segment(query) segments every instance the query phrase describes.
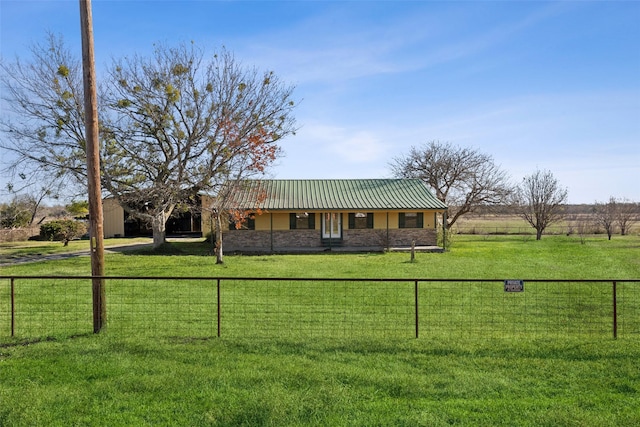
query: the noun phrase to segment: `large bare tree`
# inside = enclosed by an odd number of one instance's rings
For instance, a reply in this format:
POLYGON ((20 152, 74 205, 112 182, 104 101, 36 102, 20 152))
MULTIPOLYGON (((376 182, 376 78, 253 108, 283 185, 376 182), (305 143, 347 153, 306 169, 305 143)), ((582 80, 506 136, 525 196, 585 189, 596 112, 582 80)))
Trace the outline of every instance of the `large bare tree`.
POLYGON ((538 170, 532 174, 524 177, 516 193, 516 203, 518 211, 522 216, 536 231, 536 239, 540 240, 545 229, 551 224, 560 220, 564 217, 564 207, 568 198, 568 190, 560 185, 558 181, 550 171, 544 170, 538 170))
POLYGON ((110 69, 110 78, 103 95, 104 101, 113 111, 106 135, 103 155, 105 188, 129 210, 152 223, 155 246, 163 242, 165 222, 176 205, 200 192, 216 192, 224 182, 240 180, 263 172, 279 155, 278 140, 294 132, 292 87, 281 82, 273 72, 263 72, 242 66, 226 49, 210 58, 205 58, 204 53, 192 45, 169 47, 158 45, 150 58, 137 56, 116 61, 110 69))
POLYGON ((512 186, 506 173, 497 166, 491 156, 470 148, 461 147, 438 141, 432 141, 419 147, 411 147, 408 154, 394 158, 390 166, 395 177, 404 178, 416 178, 420 179, 433 189, 437 198, 449 206, 447 225, 452 226, 462 215, 472 212, 482 206, 503 204, 507 202, 512 192, 512 186))
MULTIPOLYGON (((197 192, 215 192, 221 183, 263 174, 279 155, 278 141, 294 132, 292 86, 286 85, 272 72, 242 66, 228 50, 209 56, 192 44, 175 47, 157 45, 150 57, 136 56, 114 60, 100 86, 100 103, 102 183, 106 193, 116 198, 128 212, 152 224, 155 247, 165 241, 165 222, 178 204, 193 198, 197 192)), ((7 88, 5 100, 12 113, 0 120, 0 129, 4 134, 0 147, 16 153, 14 165, 26 161, 38 168, 50 171, 52 178, 71 173, 82 184, 86 178, 83 95, 80 61, 66 49, 61 38, 49 35, 45 44, 33 45, 31 62, 2 62, 2 84, 7 88)))

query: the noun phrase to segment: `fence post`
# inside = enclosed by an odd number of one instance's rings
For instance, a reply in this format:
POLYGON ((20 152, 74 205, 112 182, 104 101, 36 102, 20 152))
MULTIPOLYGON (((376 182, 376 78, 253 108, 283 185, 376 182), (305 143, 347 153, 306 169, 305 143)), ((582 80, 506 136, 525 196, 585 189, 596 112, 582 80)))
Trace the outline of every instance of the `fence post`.
POLYGON ((15 278, 11 276, 10 282, 10 286, 11 312, 11 337, 13 338, 15 335, 15 288, 14 284, 15 278))
POLYGON ((415 308, 415 339, 419 338, 419 306, 418 287, 418 283, 417 279, 414 283, 415 308))
POLYGON ((221 281, 218 277, 217 282, 217 337, 219 338, 221 335, 221 308, 220 303, 221 299, 220 290, 220 281, 221 281))
POLYGON ((613 335, 614 339, 617 339, 617 286, 617 282, 613 281, 612 291, 613 311, 613 335))

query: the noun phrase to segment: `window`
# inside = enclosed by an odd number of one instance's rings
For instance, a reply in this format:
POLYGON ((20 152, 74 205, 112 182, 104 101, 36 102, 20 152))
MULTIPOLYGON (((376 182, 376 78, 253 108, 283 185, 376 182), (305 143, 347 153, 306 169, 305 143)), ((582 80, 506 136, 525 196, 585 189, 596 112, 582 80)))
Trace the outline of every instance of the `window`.
POLYGON ((348 215, 349 225, 349 229, 373 229, 373 213, 368 213, 358 212, 356 213, 349 213, 348 215))
POLYGON ((290 229, 315 229, 315 214, 313 213, 299 212, 301 213, 290 213, 290 229))
POLYGON ((423 213, 419 212, 409 212, 405 213, 399 213, 399 228, 423 228, 423 213))

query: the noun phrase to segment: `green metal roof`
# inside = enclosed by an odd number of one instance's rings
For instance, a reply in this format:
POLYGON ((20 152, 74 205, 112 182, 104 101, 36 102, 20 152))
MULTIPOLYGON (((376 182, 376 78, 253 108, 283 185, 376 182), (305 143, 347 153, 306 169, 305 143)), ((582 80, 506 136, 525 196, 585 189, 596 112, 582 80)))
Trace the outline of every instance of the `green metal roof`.
POLYGON ((448 207, 435 197, 421 180, 412 179, 304 179, 302 180, 249 180, 234 188, 232 199, 234 205, 253 209, 276 210, 421 210, 444 210, 448 207))

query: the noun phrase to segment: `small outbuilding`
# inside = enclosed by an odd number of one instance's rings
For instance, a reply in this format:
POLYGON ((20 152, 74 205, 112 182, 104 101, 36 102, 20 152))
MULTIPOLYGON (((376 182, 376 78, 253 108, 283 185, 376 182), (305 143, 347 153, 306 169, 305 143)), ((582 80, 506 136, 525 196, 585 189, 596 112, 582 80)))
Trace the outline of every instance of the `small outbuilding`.
MULTIPOLYGON (((105 198, 103 201, 103 212, 104 220, 103 229, 105 238, 124 237, 152 236, 152 230, 149 224, 127 213, 115 198, 105 198)), ((168 236, 202 236, 199 197, 197 202, 185 210, 175 210, 166 222, 166 231, 168 236)))
MULTIPOLYGON (((225 252, 262 253, 280 253, 313 252, 326 250, 347 251, 377 251, 408 248, 414 245, 419 248, 437 248, 437 230, 445 225, 447 206, 433 195, 422 181, 415 179, 309 179, 305 180, 249 180, 234 186, 227 198, 234 211, 244 211, 244 219, 236 224, 231 214, 228 229, 223 230, 223 247, 225 252)), ((213 230, 210 207, 215 205, 212 196, 202 196, 202 229, 205 234, 213 230)))

